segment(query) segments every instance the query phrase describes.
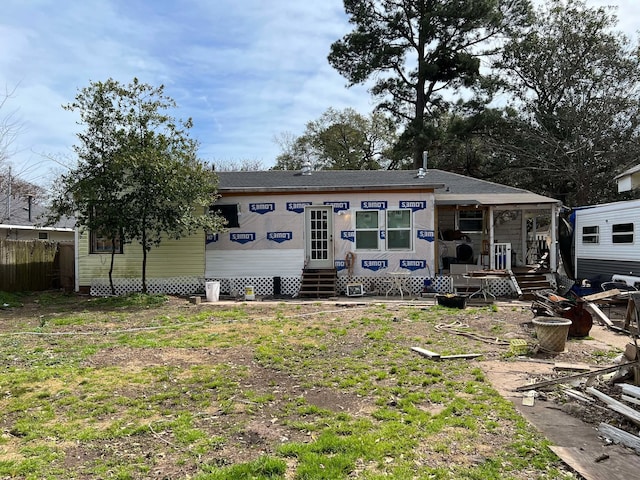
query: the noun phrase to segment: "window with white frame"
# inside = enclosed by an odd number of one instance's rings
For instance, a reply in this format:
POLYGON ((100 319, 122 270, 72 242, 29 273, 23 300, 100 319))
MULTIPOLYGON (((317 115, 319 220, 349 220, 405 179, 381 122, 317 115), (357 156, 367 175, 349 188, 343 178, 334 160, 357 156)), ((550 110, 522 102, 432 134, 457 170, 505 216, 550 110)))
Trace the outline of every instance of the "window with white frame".
POLYGON ((582 226, 582 244, 599 244, 599 226, 582 226))
POLYGON ((625 223, 623 224, 616 224, 612 225, 612 243, 617 244, 628 244, 634 242, 634 223, 625 223))
POLYGON ((458 211, 458 229, 463 232, 483 232, 483 209, 474 209, 472 210, 462 210, 458 211))
POLYGON ((363 250, 377 250, 379 247, 379 218, 377 210, 367 210, 363 211, 355 211, 355 233, 356 249, 363 250))
POLYGON ((411 210, 387 210, 386 238, 387 250, 410 250, 412 247, 411 243, 412 237, 412 219, 411 210))

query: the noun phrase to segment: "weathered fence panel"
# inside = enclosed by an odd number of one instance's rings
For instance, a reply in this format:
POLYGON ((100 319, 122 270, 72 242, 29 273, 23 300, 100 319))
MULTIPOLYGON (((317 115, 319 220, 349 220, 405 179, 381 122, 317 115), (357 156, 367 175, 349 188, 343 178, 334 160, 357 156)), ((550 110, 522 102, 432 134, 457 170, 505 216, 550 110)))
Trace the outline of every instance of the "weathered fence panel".
MULTIPOLYGON (((62 287, 61 272, 64 268, 60 264, 59 246, 58 242, 50 242, 38 240, 5 240, 0 240, 0 290, 7 291, 39 291, 62 287)), ((68 272, 69 255, 63 255, 66 259, 64 270, 68 272)), ((73 256, 71 255, 71 264, 73 269, 73 256)))

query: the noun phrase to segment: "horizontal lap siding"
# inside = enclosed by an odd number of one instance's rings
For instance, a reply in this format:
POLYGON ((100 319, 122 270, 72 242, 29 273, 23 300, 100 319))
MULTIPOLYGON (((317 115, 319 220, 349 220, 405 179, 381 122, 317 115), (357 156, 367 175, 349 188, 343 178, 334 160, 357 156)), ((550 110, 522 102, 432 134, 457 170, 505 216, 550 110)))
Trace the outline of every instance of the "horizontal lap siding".
MULTIPOLYGON (((147 278, 163 278, 184 276, 191 277, 204 277, 204 250, 205 240, 204 233, 199 233, 177 240, 164 239, 159 247, 152 248, 147 255, 147 278)), ((80 285, 89 285, 92 278, 107 278, 111 259, 111 254, 89 254, 89 233, 80 236, 79 245, 79 277, 80 285)), ((115 255, 114 272, 114 278, 141 278, 142 258, 142 250, 139 244, 133 242, 124 246, 124 253, 115 255)))
POLYGON ((304 264, 304 249, 275 249, 273 250, 208 250, 206 256, 207 269, 205 273, 206 278, 263 277, 280 276, 284 277, 301 275, 304 264))

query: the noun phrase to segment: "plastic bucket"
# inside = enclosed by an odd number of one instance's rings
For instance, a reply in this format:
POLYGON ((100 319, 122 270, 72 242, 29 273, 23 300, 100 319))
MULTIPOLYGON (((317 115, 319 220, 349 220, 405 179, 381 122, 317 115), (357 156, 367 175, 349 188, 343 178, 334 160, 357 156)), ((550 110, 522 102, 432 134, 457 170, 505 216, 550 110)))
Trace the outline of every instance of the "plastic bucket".
POLYGON ((255 300, 255 291, 254 286, 250 285, 246 285, 245 288, 245 300, 255 300))
POLYGON ((547 317, 540 316, 534 317, 533 322, 540 348, 545 351, 552 353, 561 353, 565 351, 565 346, 568 335, 569 329, 572 324, 571 320, 559 317, 547 317))
POLYGON ((216 281, 205 282, 205 288, 206 300, 209 302, 215 302, 219 301, 220 286, 220 282, 216 281))

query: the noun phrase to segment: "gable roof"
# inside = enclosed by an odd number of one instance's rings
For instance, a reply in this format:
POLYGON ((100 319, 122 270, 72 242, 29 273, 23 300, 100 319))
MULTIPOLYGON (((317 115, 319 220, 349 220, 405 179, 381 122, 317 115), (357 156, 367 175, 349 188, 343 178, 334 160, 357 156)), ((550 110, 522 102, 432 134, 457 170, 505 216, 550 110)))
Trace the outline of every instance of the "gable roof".
POLYGON ((422 191, 434 191, 437 205, 496 205, 519 204, 552 204, 560 201, 524 190, 437 169, 427 169, 423 178, 419 177, 415 170, 328 170, 314 171, 309 175, 303 175, 298 171, 282 170, 231 172, 216 172, 219 179, 218 191, 222 195, 236 193, 306 193, 358 191, 362 190, 383 192, 391 190, 422 191))

